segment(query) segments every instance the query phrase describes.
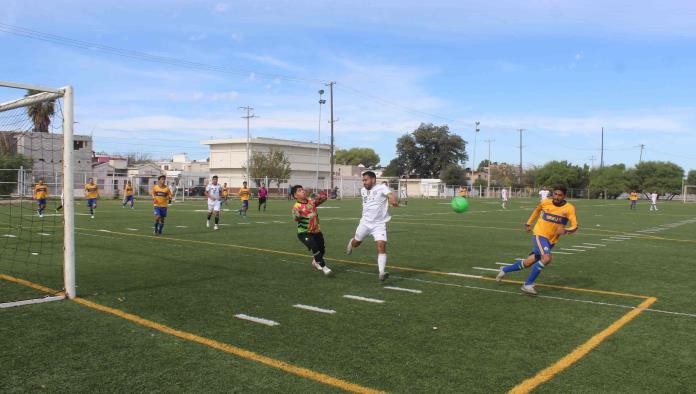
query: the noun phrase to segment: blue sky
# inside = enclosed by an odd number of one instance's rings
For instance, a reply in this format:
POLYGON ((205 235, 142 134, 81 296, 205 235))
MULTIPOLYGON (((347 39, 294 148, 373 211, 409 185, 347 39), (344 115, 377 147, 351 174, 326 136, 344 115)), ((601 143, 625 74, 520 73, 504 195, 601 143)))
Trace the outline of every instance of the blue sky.
MULTIPOLYGON (((472 156, 475 120, 481 121, 476 157, 478 162, 487 156, 486 140, 492 140, 492 160, 518 163, 518 128, 524 128, 524 165, 538 165, 554 159, 598 165, 601 127, 605 128, 605 163, 635 164, 639 158, 639 144, 644 144, 643 160, 671 160, 688 170, 696 167, 696 3, 684 1, 446 1, 278 1, 256 2, 226 1, 122 1, 108 6, 86 1, 3 1, 0 16, 0 44, 5 55, 0 63, 0 79, 52 86, 75 86, 77 131, 95 137, 96 149, 114 153, 149 152, 155 159, 184 151, 197 160, 207 158, 207 149, 198 142, 209 138, 242 137, 246 128, 239 106, 251 105, 259 117, 252 121, 252 135, 316 141, 318 124, 318 90, 324 88, 322 81, 335 80, 336 142, 339 148, 373 147, 386 164, 395 155, 395 140, 424 122, 444 124, 471 143, 467 150, 472 156), (82 49, 7 33, 7 24, 76 40, 224 68, 222 73, 204 67, 189 68, 120 56, 93 48, 82 49)), ((328 142, 328 106, 323 106, 322 142, 328 142)))

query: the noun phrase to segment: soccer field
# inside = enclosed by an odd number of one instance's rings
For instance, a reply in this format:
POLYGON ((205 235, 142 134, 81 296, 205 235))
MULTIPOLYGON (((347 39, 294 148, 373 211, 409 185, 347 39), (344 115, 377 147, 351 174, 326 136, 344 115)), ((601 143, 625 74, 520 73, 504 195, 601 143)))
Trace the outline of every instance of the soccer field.
MULTIPOLYGON (((391 210, 387 269, 392 276, 383 283, 378 281, 375 244, 369 240, 347 257, 344 248, 356 229, 361 209, 359 200, 329 201, 318 211, 327 247, 327 262, 336 275, 328 278, 311 266, 311 255, 297 239, 288 201, 270 200, 267 213, 258 213, 253 202, 246 220, 231 210, 222 213, 220 231, 205 228, 205 201, 188 201, 171 205, 162 237, 153 236, 151 204, 143 198, 134 210, 121 208, 119 201, 101 201, 95 218, 76 216, 78 300, 0 309, 0 391, 134 392, 139 391, 234 392, 507 392, 516 387, 520 392, 689 392, 696 386, 696 264, 696 206, 674 202, 661 203, 659 212, 648 212, 648 204, 641 201, 637 211, 630 211, 628 201, 576 200, 579 232, 562 238, 554 249, 554 260, 538 279, 539 296, 523 295, 519 288, 529 271, 512 273, 500 284, 492 280, 500 266, 528 255, 532 238, 522 228, 537 201, 512 199, 509 210, 501 210, 498 201, 471 200, 468 213, 453 214, 446 200, 411 200, 407 206, 391 210), (238 318, 238 314, 264 319, 259 322, 238 318), (304 309, 296 305, 312 306, 322 310, 304 309)), ((59 265, 1 261, 0 291, 18 296, 41 292, 10 280, 19 277, 50 288, 61 288, 59 265)), ((22 231, 60 235, 56 228, 33 219, 22 231)), ((4 238, 2 246, 9 251, 20 238, 4 238)), ((55 239, 50 249, 59 254, 61 246, 55 239)), ((76 212, 85 213, 82 201, 76 212)))

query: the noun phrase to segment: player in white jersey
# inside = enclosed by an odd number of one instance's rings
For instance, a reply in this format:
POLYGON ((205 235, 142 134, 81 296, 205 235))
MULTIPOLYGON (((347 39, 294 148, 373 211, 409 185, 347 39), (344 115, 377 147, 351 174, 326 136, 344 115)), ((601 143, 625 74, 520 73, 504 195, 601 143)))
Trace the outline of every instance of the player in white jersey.
POLYGON ((651 202, 650 211, 654 211, 652 210, 658 211, 656 204, 658 198, 658 194, 656 192, 652 192, 650 196, 651 202))
POLYGON ((347 246, 346 253, 351 255, 353 248, 359 246, 367 236, 371 235, 376 242, 378 254, 378 262, 379 278, 382 282, 390 275, 385 271, 387 259, 386 249, 387 239, 387 235, 386 224, 391 218, 388 212, 388 205, 395 207, 400 207, 395 195, 386 184, 377 184, 375 172, 367 171, 362 175, 363 188, 361 190, 361 194, 363 210, 361 219, 354 236, 349 242, 347 246))
POLYGON ((206 186, 205 194, 208 199, 208 213, 206 223, 206 227, 210 228, 210 222, 211 216, 215 216, 214 223, 214 230, 219 230, 219 218, 220 208, 222 196, 222 186, 218 183, 218 179, 217 175, 212 177, 212 182, 206 186))
POLYGON ((539 192, 540 200, 543 201, 548 198, 549 192, 549 190, 545 187, 547 186, 542 186, 542 188, 539 192))
POLYGON ((501 205, 503 209, 507 209, 508 199, 508 191, 506 188, 502 188, 501 191, 501 197, 502 203, 501 205))

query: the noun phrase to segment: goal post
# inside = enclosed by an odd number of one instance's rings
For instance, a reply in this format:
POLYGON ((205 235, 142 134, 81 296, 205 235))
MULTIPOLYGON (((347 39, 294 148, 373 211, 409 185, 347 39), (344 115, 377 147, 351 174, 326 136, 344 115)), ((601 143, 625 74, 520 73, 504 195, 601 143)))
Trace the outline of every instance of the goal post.
POLYGON ((75 168, 73 138, 74 112, 74 94, 72 86, 53 88, 27 84, 0 81, 0 155, 4 160, 0 169, 3 173, 0 197, 0 271, 1 282, 14 282, 26 285, 36 284, 59 291, 51 297, 26 296, 25 292, 7 295, 0 294, 0 308, 76 297, 75 244, 74 172, 75 168), (39 181, 47 186, 47 195, 43 197, 34 190, 39 181), (14 162, 31 164, 12 168, 14 162))
POLYGON ((692 185, 684 184, 682 192, 682 197, 683 203, 692 202, 696 202, 696 185, 692 185))

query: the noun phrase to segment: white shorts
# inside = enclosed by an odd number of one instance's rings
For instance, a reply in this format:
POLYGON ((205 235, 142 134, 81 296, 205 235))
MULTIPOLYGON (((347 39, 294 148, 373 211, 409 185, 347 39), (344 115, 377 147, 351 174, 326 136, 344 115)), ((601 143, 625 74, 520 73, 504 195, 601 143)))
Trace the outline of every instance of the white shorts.
POLYGON ((387 241, 387 236, 386 223, 379 223, 369 224, 361 222, 360 223, 356 230, 354 237, 355 241, 362 241, 369 235, 371 235, 375 241, 387 241))
POLYGON ((218 211, 219 213, 221 205, 221 201, 219 200, 210 200, 209 198, 208 203, 208 210, 209 212, 218 211))

